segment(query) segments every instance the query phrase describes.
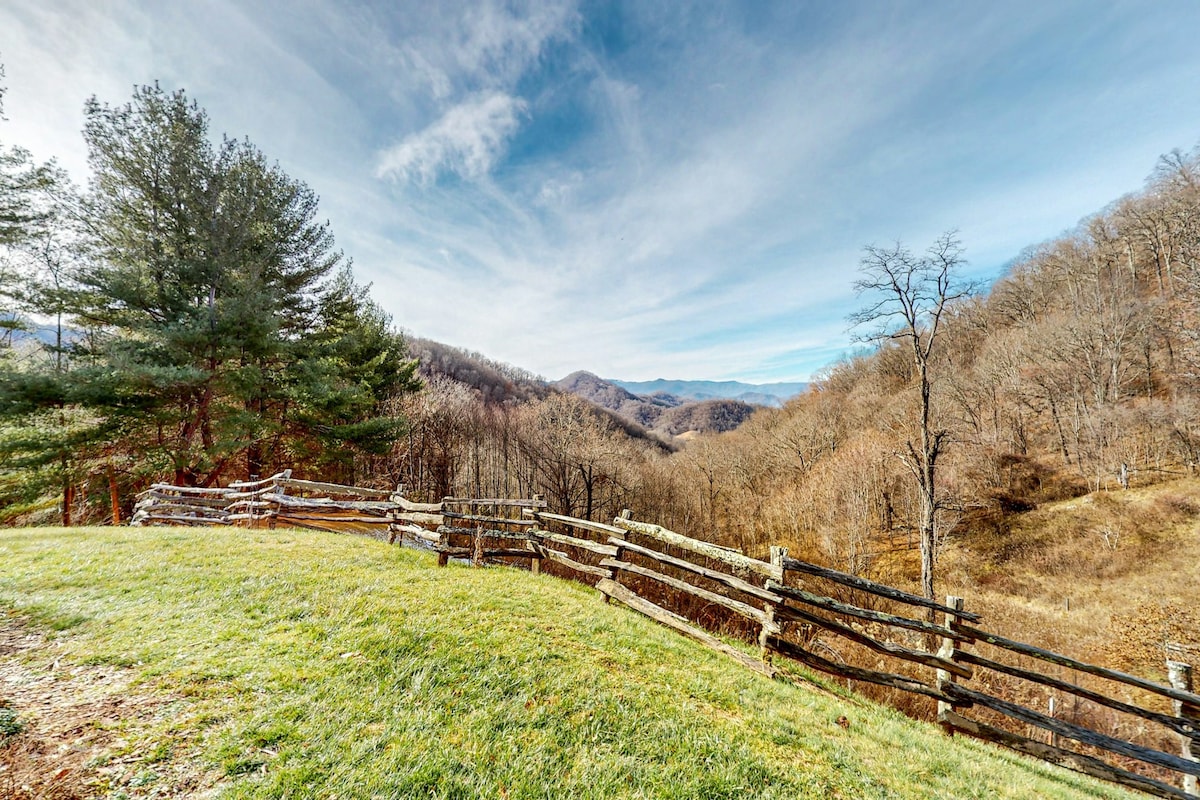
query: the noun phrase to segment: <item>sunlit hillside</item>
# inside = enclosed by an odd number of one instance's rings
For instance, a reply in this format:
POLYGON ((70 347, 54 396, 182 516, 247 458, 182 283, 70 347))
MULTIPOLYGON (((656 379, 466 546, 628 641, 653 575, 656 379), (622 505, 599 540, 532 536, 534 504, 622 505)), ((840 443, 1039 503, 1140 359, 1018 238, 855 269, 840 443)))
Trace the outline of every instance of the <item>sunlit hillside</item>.
POLYGON ((0 594, 6 650, 0 657, 7 718, 0 758, 18 800, 50 796, 192 797, 217 789, 222 797, 344 796, 361 797, 798 798, 1126 798, 1120 790, 942 732, 798 674, 793 680, 768 680, 574 583, 508 569, 436 568, 433 555, 362 539, 315 532, 107 528, 11 530, 0 534, 0 594), (86 704, 105 709, 98 722, 71 730, 66 723, 86 704))

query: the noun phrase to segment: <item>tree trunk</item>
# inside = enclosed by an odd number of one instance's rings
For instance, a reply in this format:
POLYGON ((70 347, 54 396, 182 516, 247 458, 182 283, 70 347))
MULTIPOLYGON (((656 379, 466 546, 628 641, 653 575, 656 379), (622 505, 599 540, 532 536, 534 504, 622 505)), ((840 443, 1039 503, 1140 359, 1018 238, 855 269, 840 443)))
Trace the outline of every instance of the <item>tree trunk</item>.
MULTIPOLYGON (((921 555, 921 581, 923 597, 934 600, 935 525, 936 507, 935 467, 938 446, 931 431, 931 390, 928 373, 928 358, 921 352, 919 339, 915 339, 917 346, 917 364, 920 383, 921 417, 921 448, 918 466, 921 497, 920 543, 921 555)), ((935 611, 929 609, 929 622, 936 622, 935 611)))
POLYGON ((121 521, 120 499, 117 480, 115 472, 110 465, 108 471, 108 475, 112 517, 112 525, 119 525, 121 521))
MULTIPOLYGON (((924 498, 922 502, 923 507, 920 529, 920 546, 922 595, 928 599, 934 599, 934 572, 936 540, 935 536, 934 515, 931 508, 924 508, 926 504, 924 498)), ((936 622, 936 613, 934 609, 928 609, 927 614, 929 622, 936 622)))
POLYGON ((1060 448, 1064 461, 1067 466, 1071 465, 1072 461, 1068 447, 1066 435, 1062 423, 1052 392, 1047 391, 1047 395, 1049 405, 1058 436, 1060 448))
POLYGON ((74 500, 74 487, 69 478, 64 473, 63 484, 62 525, 69 528, 72 524, 72 508, 74 500))
POLYGON ((590 521, 593 517, 594 509, 594 467, 587 466, 580 464, 579 469, 584 483, 585 493, 585 513, 583 518, 590 521))

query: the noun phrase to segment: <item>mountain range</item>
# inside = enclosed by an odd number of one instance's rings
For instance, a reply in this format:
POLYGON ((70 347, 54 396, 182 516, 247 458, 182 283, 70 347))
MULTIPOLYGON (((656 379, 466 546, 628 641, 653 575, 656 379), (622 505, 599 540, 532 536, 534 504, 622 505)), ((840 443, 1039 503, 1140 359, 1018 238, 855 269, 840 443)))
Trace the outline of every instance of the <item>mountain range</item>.
POLYGON ((660 378, 652 381, 625 381, 609 378, 610 382, 636 395, 649 396, 664 394, 690 401, 723 400, 736 400, 754 405, 780 407, 787 400, 804 392, 809 384, 802 382, 783 382, 755 384, 731 381, 670 380, 660 378))
POLYGON ((761 405, 779 406, 789 397, 802 391, 806 384, 776 384, 758 385, 735 382, 660 380, 648 382, 625 382, 605 379, 585 371, 578 371, 550 385, 560 390, 572 393, 623 418, 654 432, 672 437, 698 432, 721 432, 735 429, 761 405), (629 388, 642 389, 642 394, 629 388))
MULTIPOLYGON (((408 338, 409 355, 420 360, 420 373, 427 379, 440 374, 477 392, 482 399, 491 402, 527 402, 545 397, 550 390, 573 393, 632 425, 630 435, 658 434, 656 440, 661 442, 697 432, 715 433, 735 429, 759 407, 781 407, 787 400, 805 391, 808 383, 782 383, 753 384, 734 381, 672 380, 628 381, 601 378, 587 371, 577 371, 558 381, 548 382, 528 371, 428 339, 408 338)), ((56 337, 55 326, 13 319, 10 325, 0 324, 0 337, 4 328, 15 328, 7 332, 13 344, 30 339, 52 344, 56 337)), ((64 333, 67 341, 77 339, 79 331, 69 328, 64 333)))
POLYGON ((409 338, 409 353, 420 361, 420 372, 427 380, 442 376, 472 389, 486 402, 523 403, 544 398, 548 392, 557 391, 574 394, 616 418, 630 434, 662 443, 697 433, 719 433, 737 428, 758 409, 767 406, 782 406, 785 401, 807 389, 804 383, 751 384, 733 381, 712 381, 660 380, 645 382, 608 380, 586 371, 577 371, 558 381, 549 382, 525 370, 428 339, 409 338))

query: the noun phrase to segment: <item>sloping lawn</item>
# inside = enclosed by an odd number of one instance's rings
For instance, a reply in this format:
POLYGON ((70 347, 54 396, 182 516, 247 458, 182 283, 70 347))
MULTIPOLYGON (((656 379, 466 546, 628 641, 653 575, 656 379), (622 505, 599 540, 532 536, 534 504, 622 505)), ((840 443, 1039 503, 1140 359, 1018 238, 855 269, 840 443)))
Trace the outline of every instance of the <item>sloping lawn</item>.
POLYGON ((939 731, 868 703, 754 675, 624 608, 606 605, 587 587, 509 569, 436 568, 434 556, 365 539, 302 531, 93 528, 0 531, 0 604, 13 624, 50 634, 45 648, 1 655, 34 676, 46 668, 46 647, 71 664, 118 670, 130 677, 130 691, 159 698, 175 712, 116 721, 121 735, 111 755, 129 768, 105 773, 103 758, 93 764, 95 793, 115 797, 172 793, 162 776, 181 762, 193 763, 220 797, 421 798, 1068 798, 1132 796, 1108 786, 939 731))

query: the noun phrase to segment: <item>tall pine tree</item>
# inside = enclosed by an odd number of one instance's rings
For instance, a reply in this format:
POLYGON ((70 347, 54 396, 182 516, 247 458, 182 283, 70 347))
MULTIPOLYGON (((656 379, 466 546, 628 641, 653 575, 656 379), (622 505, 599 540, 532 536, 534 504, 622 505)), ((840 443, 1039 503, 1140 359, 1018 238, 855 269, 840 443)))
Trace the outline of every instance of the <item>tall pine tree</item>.
POLYGON ((94 175, 85 205, 94 262, 80 278, 87 291, 79 316, 108 334, 101 341, 103 371, 90 375, 113 399, 108 411, 159 470, 169 472, 177 484, 209 485, 236 467, 255 473, 311 453, 298 442, 315 440, 324 446, 360 442, 362 426, 387 432, 391 423, 369 424, 384 395, 415 388, 414 365, 404 361, 403 340, 378 324, 377 313, 353 282, 327 223, 318 221, 316 194, 272 164, 248 141, 225 139, 215 146, 210 142, 207 115, 181 91, 167 92, 155 86, 138 88, 131 103, 115 107, 88 101, 84 134, 94 175), (362 347, 349 362, 336 354, 362 347))
POLYGON ((294 466, 330 477, 352 477, 356 454, 376 452, 390 444, 401 423, 381 413, 383 400, 419 386, 402 338, 353 278, 348 261, 336 250, 328 223, 317 220, 317 196, 245 140, 211 140, 207 115, 183 93, 154 86, 137 88, 130 103, 114 106, 88 101, 84 134, 94 177, 81 201, 63 204, 71 213, 44 216, 46 235, 62 241, 69 221, 78 224, 80 249, 71 251, 71 269, 27 269, 21 301, 29 313, 66 319, 70 336, 19 366, 0 364, 0 505, 5 477, 35 486, 28 476, 48 470, 61 478, 65 521, 76 484, 107 485, 112 493, 112 518, 118 518, 117 471, 122 469, 126 486, 155 477, 189 485, 207 485, 247 474, 294 466))
MULTIPOLYGON (((65 399, 63 377, 70 365, 66 314, 73 290, 74 236, 67 211, 74 191, 64 173, 53 162, 37 164, 27 150, 0 145, 0 509, 34 510, 58 503, 64 525, 71 522, 72 494, 78 472, 78 454, 93 432, 92 420, 70 407, 65 399)), ((0 84, 0 120, 4 119, 2 103, 5 87, 0 84)))

